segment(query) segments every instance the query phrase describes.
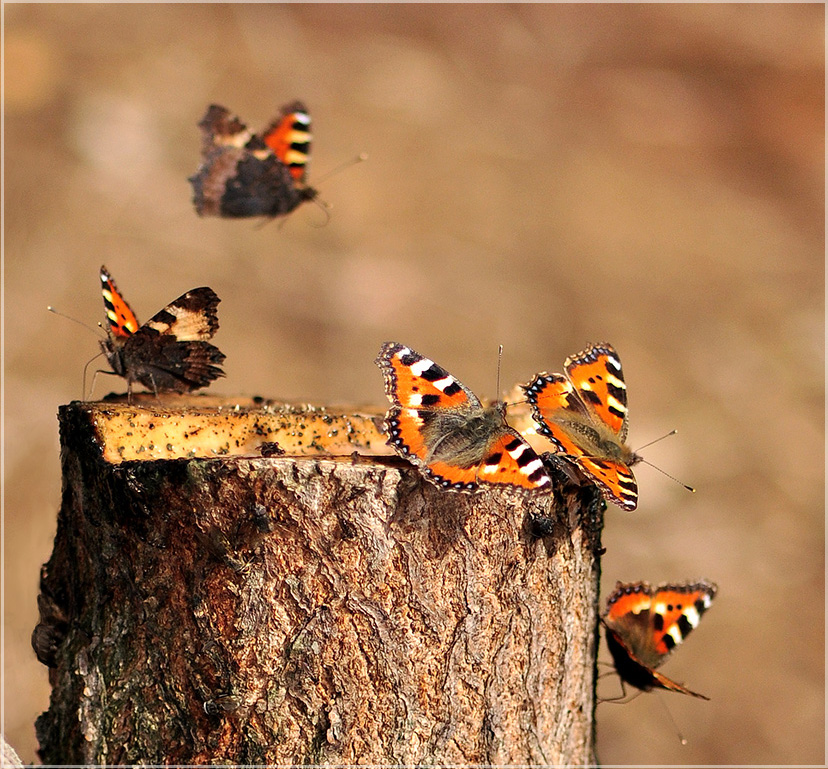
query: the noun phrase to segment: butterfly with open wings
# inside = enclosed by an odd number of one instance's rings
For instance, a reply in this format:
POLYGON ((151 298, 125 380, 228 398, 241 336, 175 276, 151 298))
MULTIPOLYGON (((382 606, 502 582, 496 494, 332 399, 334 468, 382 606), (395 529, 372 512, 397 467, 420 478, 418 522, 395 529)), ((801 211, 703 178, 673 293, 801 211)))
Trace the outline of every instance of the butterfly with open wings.
POLYGON ((493 487, 529 493, 550 490, 551 481, 539 457, 519 433, 506 423, 504 404, 499 402, 484 407, 476 396, 445 369, 410 348, 396 342, 387 342, 382 347, 376 361, 384 376, 386 392, 392 405, 384 421, 389 444, 400 454, 416 465, 429 481, 444 489, 467 492, 474 492, 493 487))
POLYGON ((705 579, 692 582, 652 586, 645 582, 625 583, 618 582, 614 591, 608 599, 606 611, 601 620, 606 629, 606 640, 617 671, 623 682, 645 691, 660 688, 704 699, 710 699, 671 680, 656 670, 699 623, 702 615, 709 609, 717 592, 717 585, 705 579))

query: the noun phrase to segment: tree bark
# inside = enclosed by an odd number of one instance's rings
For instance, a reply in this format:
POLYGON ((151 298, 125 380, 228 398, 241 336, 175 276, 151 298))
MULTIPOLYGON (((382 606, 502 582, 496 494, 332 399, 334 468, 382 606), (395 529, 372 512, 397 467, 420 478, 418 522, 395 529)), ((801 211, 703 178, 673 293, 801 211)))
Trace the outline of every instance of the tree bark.
MULTIPOLYGON (((60 409, 63 492, 53 555, 41 572, 40 622, 33 635, 34 649, 50 670, 51 706, 36 722, 41 758, 46 764, 211 763, 268 764, 594 764, 593 725, 600 531, 604 506, 594 489, 558 483, 554 494, 532 499, 497 491, 468 495, 440 491, 397 457, 252 455, 201 457, 109 462, 99 428, 102 404, 73 403, 60 409)), ((371 418, 357 416, 366 445, 375 445, 371 418)), ((281 433, 264 431, 261 438, 281 443, 281 433)))

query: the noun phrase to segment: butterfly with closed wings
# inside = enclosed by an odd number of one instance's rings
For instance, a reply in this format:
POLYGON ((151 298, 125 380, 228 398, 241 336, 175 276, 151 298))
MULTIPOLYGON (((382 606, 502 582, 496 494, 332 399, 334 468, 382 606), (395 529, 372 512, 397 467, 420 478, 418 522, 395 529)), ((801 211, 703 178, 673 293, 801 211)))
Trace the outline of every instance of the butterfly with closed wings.
POLYGON ((142 325, 122 296, 106 267, 102 266, 100 272, 103 299, 108 326, 106 339, 101 341, 101 346, 113 373, 126 379, 130 397, 133 385, 136 381, 157 394, 163 392, 190 392, 205 386, 225 373, 220 367, 226 356, 209 341, 218 329, 217 306, 220 300, 213 290, 207 287, 192 289, 173 301, 142 325))

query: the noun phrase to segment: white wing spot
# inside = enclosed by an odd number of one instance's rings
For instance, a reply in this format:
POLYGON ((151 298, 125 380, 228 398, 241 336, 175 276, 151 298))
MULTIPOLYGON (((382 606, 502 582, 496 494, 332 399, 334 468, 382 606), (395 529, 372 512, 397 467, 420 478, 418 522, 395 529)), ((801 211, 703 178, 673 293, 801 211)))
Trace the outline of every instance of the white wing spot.
POLYGON ((307 157, 305 153, 293 150, 290 150, 285 153, 285 157, 284 159, 287 164, 294 163, 300 163, 304 161, 307 157))
MULTIPOLYGON (((541 459, 537 458, 524 467, 522 468, 521 472, 527 476, 531 476, 535 472, 542 467, 541 459)), ((550 481, 546 476, 539 485, 544 485, 550 481)))
POLYGON ((452 376, 448 376, 444 378, 433 382, 432 383, 435 387, 441 391, 445 391, 445 389, 453 384, 455 380, 452 376))
MULTIPOLYGON (((427 358, 422 358, 410 365, 411 372, 417 376, 420 376, 431 367, 435 363, 427 358)), ((410 351, 406 349, 407 350, 401 350, 398 355, 401 357, 410 353, 410 351)))
POLYGON ((627 407, 622 403, 615 398, 610 395, 607 400, 609 406, 621 412, 627 412, 627 407))
POLYGON ((698 612, 694 606, 690 606, 684 611, 684 615, 693 629, 699 624, 700 620, 700 616, 698 612))
POLYGON ((606 380, 609 384, 614 386, 620 389, 626 389, 625 382, 611 374, 607 374, 606 380))
POLYGON ((423 423, 422 422, 418 410, 413 408, 407 408, 402 411, 406 416, 419 425, 423 423))

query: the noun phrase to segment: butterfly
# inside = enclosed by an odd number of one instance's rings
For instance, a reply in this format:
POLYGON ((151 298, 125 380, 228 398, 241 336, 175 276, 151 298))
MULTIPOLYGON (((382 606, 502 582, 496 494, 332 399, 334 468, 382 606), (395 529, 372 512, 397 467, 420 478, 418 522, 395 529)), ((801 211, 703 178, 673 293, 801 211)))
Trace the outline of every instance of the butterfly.
POLYGON ((120 293, 106 267, 102 266, 100 272, 105 313, 108 324, 107 338, 101 341, 101 346, 114 374, 126 378, 130 395, 133 383, 138 382, 156 393, 168 391, 182 393, 203 387, 224 374, 220 366, 226 356, 217 348, 208 342, 219 328, 216 309, 220 299, 210 288, 204 287, 192 289, 169 304, 143 325, 139 324, 135 315, 120 293))
POLYGON ((523 389, 531 406, 538 433, 550 439, 589 479, 600 487, 607 499, 627 510, 635 510, 638 498, 637 484, 630 467, 643 459, 625 444, 628 427, 627 395, 620 360, 614 348, 608 344, 591 345, 564 362, 565 374, 540 373, 523 389))
POLYGON ((404 345, 386 341, 375 361, 382 371, 387 395, 392 404, 385 420, 388 443, 401 455, 416 465, 428 480, 441 488, 475 493, 486 486, 533 492, 550 490, 551 481, 539 457, 519 433, 506 423, 504 403, 498 402, 484 407, 476 396, 445 369, 404 345))
POLYGON ((699 624, 701 617, 710 606, 717 592, 717 585, 706 580, 678 584, 663 584, 653 588, 647 582, 625 583, 618 582, 614 591, 607 601, 607 610, 601 619, 606 629, 606 641, 621 680, 645 691, 661 688, 705 699, 710 698, 690 690, 654 670, 665 661, 672 650, 699 624))
POLYGON ((278 118, 260 134, 254 134, 235 116, 219 105, 211 105, 198 125, 202 131, 202 162, 198 170, 189 180, 193 188, 193 201, 198 215, 236 218, 261 216, 274 217, 289 213, 303 202, 316 199, 317 191, 305 183, 310 154, 311 126, 309 114, 301 102, 295 101, 283 107, 278 118))

